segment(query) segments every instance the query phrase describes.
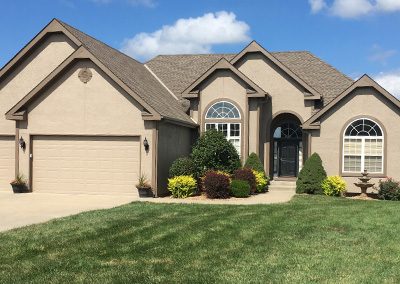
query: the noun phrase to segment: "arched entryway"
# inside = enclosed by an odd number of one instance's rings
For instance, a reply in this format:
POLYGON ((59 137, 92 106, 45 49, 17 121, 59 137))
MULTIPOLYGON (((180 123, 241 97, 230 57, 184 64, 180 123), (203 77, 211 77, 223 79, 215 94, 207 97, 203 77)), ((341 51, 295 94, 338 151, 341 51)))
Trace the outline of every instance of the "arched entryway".
POLYGON ((297 177, 298 173, 302 166, 303 156, 303 136, 300 119, 296 115, 289 113, 283 113, 276 116, 272 121, 271 134, 271 145, 272 167, 271 171, 274 178, 280 177, 289 178, 293 178, 297 177))

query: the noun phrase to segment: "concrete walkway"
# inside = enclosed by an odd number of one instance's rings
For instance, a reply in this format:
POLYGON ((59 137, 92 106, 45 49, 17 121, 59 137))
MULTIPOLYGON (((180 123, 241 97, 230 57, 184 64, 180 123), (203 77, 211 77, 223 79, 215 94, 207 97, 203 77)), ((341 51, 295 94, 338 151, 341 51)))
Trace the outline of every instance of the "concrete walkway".
POLYGON ((157 198, 140 198, 140 201, 144 201, 156 203, 167 203, 200 204, 212 204, 235 205, 246 205, 265 204, 269 204, 282 203, 290 201, 295 194, 295 189, 273 189, 268 192, 261 194, 253 195, 247 198, 240 198, 218 199, 208 199, 203 196, 198 196, 181 199, 173 198, 169 197, 157 198))
POLYGON ((0 231, 3 231, 28 225, 45 222, 55 218, 63 217, 80 213, 86 211, 111 208, 139 200, 137 195, 100 195, 78 194, 61 194, 39 193, 15 194, 8 192, 0 192, 0 231))

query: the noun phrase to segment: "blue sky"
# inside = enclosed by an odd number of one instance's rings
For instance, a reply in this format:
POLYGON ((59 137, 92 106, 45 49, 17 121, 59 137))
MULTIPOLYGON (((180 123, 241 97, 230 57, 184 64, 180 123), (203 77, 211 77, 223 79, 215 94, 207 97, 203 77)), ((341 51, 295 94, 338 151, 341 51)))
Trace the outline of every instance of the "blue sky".
POLYGON ((158 53, 170 53, 239 52, 253 38, 270 51, 308 50, 355 79, 366 72, 375 78, 390 91, 400 97, 400 0, 248 0, 201 0, 197 1, 173 0, 55 0, 18 1, 2 2, 2 17, 0 17, 0 31, 2 39, 0 46, 0 67, 8 61, 54 17, 58 18, 111 45, 143 61, 158 53))

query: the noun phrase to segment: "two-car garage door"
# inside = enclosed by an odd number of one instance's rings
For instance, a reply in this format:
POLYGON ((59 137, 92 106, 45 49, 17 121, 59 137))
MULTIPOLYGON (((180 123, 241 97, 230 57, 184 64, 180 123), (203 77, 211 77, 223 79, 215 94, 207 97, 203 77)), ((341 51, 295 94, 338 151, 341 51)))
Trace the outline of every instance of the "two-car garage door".
POLYGON ((137 191, 135 187, 139 174, 140 160, 140 141, 139 137, 108 137, 64 136, 34 136, 32 140, 32 187, 35 192, 68 193, 107 194, 136 194, 137 191))

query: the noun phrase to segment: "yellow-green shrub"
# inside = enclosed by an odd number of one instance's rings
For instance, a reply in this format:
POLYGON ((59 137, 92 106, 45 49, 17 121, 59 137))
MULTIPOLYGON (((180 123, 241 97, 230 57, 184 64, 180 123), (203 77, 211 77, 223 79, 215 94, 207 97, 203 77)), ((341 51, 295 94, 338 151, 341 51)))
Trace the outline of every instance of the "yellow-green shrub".
POLYGON ((268 180, 269 179, 265 176, 264 172, 253 170, 253 173, 255 177, 256 181, 256 186, 257 192, 265 192, 267 188, 268 180))
POLYGON ((322 188, 325 195, 332 196, 339 196, 346 191, 346 182, 339 176, 328 176, 322 183, 322 188))
POLYGON ((197 185, 196 180, 191 176, 181 175, 183 176, 176 176, 172 178, 168 179, 168 189, 171 193, 173 197, 178 198, 185 198, 190 196, 195 192, 197 185))

